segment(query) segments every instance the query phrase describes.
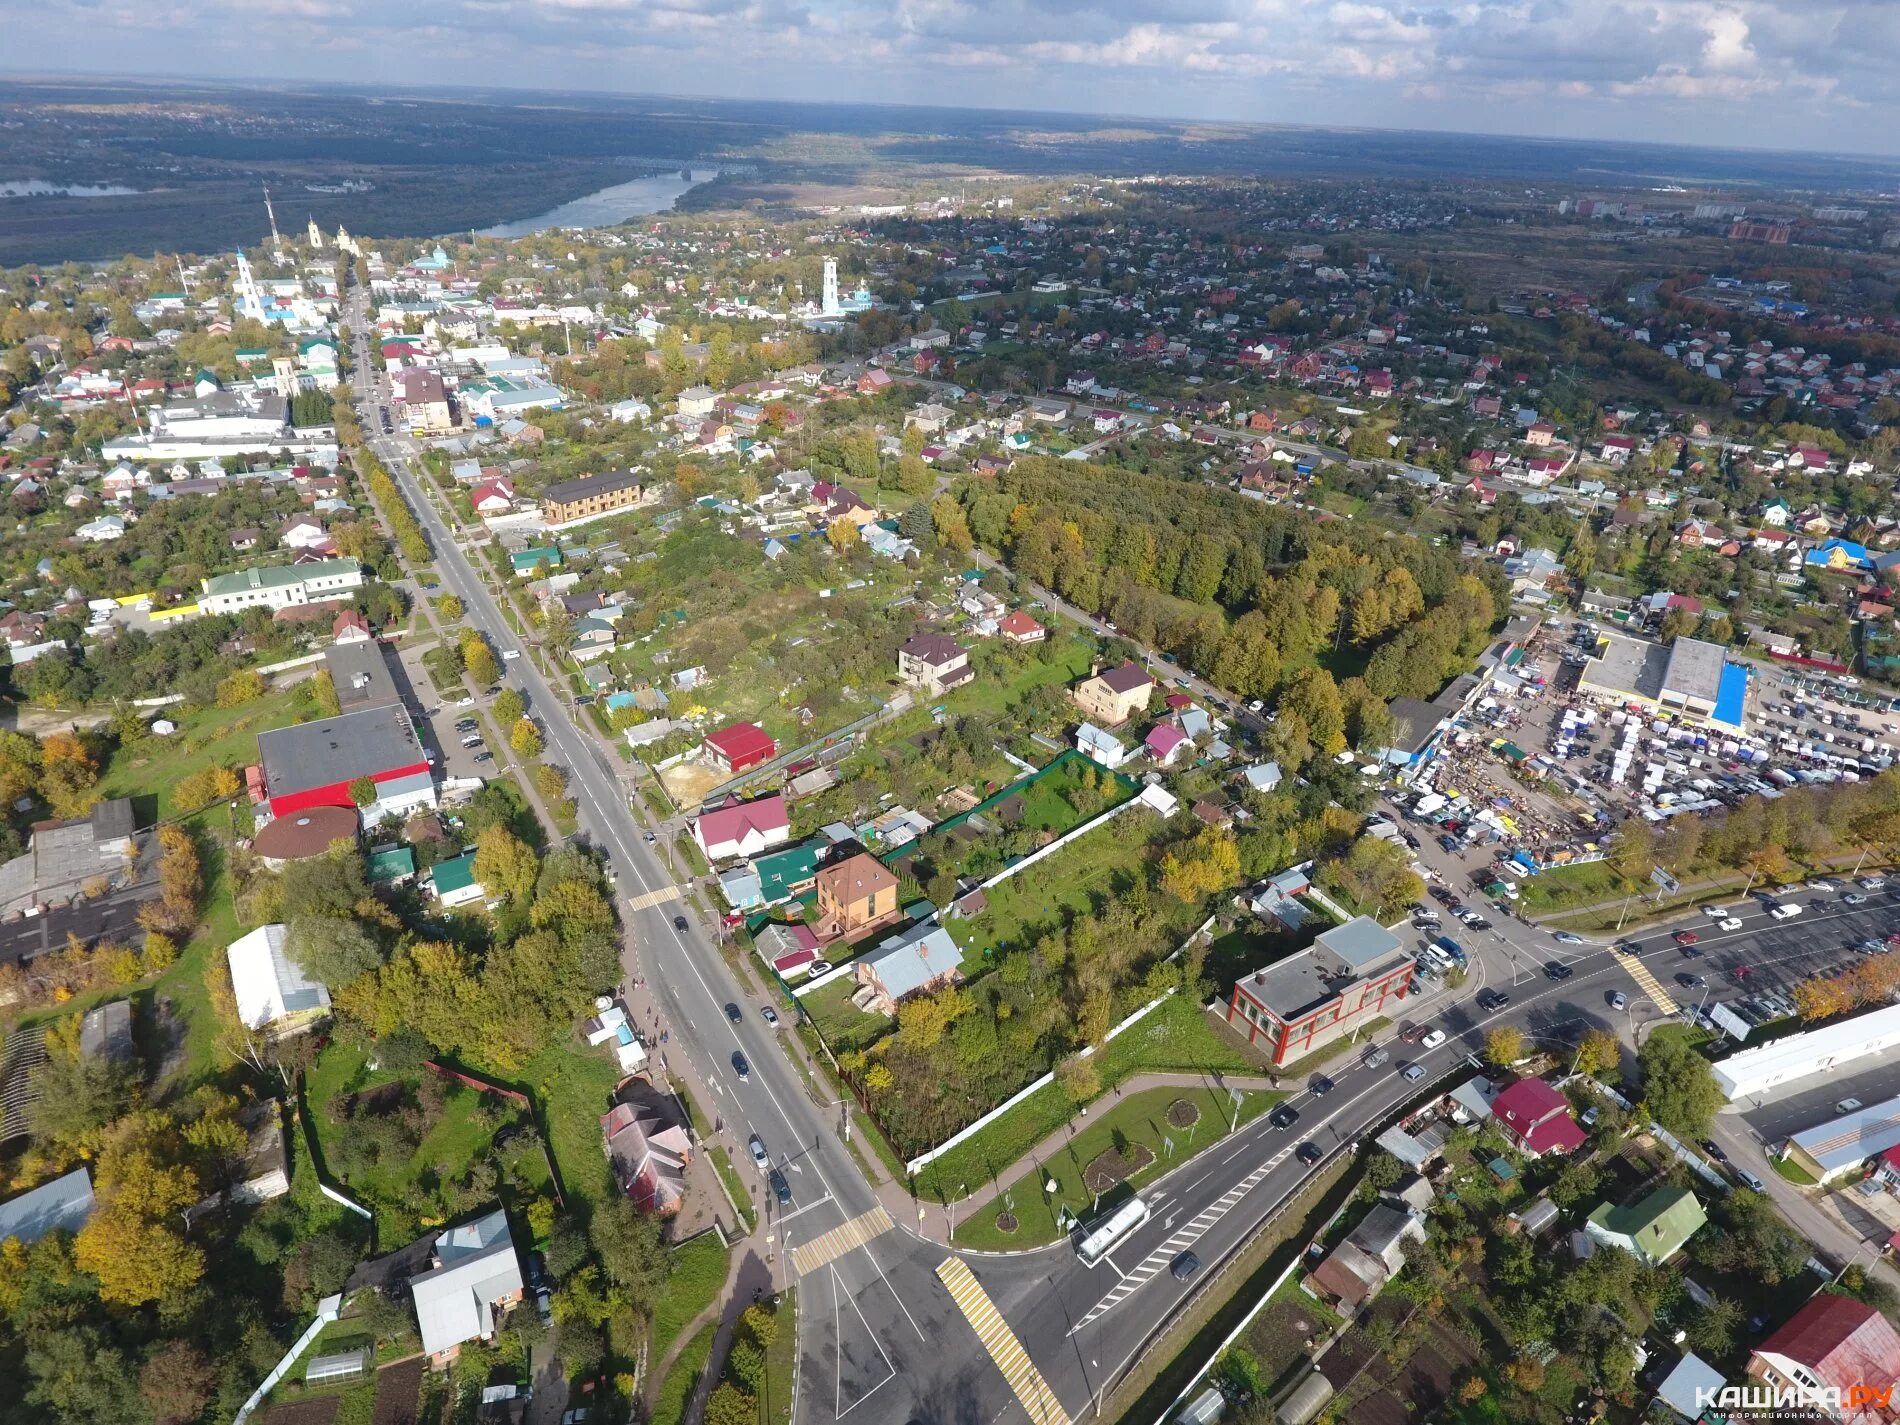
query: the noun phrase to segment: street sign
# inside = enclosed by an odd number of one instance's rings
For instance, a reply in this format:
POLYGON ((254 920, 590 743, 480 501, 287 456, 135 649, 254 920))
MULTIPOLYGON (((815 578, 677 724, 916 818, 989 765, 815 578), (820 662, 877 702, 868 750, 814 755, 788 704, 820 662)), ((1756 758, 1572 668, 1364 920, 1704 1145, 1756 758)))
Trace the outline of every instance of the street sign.
POLYGON ((1681 888, 1679 880, 1661 866, 1655 866, 1650 874, 1650 881, 1668 894, 1677 894, 1681 888))
POLYGON ((1704 1008, 1710 1020, 1718 1029, 1732 1037, 1738 1042, 1745 1041, 1751 1027, 1749 1023, 1723 1004, 1711 1003, 1704 1008))

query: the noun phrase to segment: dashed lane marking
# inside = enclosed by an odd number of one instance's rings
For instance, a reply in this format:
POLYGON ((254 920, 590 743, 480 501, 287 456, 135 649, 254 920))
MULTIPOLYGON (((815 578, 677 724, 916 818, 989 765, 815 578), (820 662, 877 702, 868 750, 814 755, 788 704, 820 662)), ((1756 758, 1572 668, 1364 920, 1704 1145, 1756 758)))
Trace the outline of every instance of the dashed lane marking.
POLYGON ((792 1249, 791 1258, 794 1267, 801 1277, 807 1275, 871 1241, 892 1228, 893 1222, 885 1209, 879 1205, 808 1242, 792 1249))
POLYGON ((1222 1219, 1276 1167, 1292 1154, 1294 1148, 1288 1147, 1269 1158, 1217 1200, 1207 1206, 1166 1239, 1131 1271, 1076 1323, 1069 1334, 1073 1336, 1139 1289, 1222 1219))
POLYGON ((937 1273, 1027 1413, 1033 1425, 1069 1425, 1069 1417, 1009 1325, 967 1265, 960 1259, 948 1258, 937 1269, 937 1273))
POLYGON ((1678 1012, 1678 1005, 1647 966, 1638 957, 1611 946, 1608 953, 1631 977, 1664 1015, 1672 1015, 1678 1012))

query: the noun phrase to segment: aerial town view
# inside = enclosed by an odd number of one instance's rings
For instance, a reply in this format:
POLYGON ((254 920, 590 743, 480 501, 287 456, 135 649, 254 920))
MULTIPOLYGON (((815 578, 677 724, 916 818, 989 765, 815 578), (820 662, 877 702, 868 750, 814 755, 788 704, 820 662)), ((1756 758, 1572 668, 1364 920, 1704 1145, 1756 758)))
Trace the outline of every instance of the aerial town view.
POLYGON ((1900 127, 1900 33, 1884 6, 1766 1, 1105 8, 581 3, 211 5, 171 15, 57 0, 6 21, 0 155, 0 1425, 1900 1425, 1900 127))

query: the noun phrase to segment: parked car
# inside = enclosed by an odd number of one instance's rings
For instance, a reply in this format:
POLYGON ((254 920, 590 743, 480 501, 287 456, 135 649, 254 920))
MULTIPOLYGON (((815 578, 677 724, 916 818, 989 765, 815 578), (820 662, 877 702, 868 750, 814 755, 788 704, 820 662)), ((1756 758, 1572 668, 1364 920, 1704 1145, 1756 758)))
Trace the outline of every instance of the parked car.
POLYGON ((779 1017, 775 1009, 771 1005, 763 1006, 761 1012, 763 1020, 770 1026, 776 1028, 779 1022, 779 1017))
POLYGON ((1699 1142, 1705 1153, 1712 1159, 1718 1163, 1727 1164, 1729 1160, 1724 1150, 1711 1139, 1704 1139, 1699 1142))
POLYGON ((1683 972, 1675 976, 1676 982, 1684 988, 1693 989, 1705 988, 1707 983, 1705 978, 1698 974, 1683 972))

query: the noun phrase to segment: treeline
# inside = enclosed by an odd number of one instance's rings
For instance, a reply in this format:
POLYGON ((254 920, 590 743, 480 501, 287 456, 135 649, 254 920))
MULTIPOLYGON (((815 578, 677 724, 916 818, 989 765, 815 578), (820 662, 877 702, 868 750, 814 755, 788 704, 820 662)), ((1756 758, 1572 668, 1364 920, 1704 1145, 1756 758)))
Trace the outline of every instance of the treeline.
POLYGON ((975 540, 1004 557, 1015 572, 1112 621, 1133 640, 1165 650, 1226 689, 1246 697, 1282 697, 1297 684, 1327 710, 1343 692, 1348 705, 1403 696, 1429 698, 1482 650, 1504 598, 1493 570, 1474 577, 1445 550, 1382 531, 1316 522, 1309 516, 1206 486, 1119 471, 1112 481, 1063 461, 1032 459, 1019 462, 994 483, 967 481, 960 494, 975 540), (1363 687, 1321 689, 1314 663, 1364 659, 1363 687))
POLYGON ((426 564, 432 560, 432 551, 413 513, 380 460, 364 451, 359 450, 356 457, 366 484, 382 512, 390 530, 405 558, 412 566, 426 564))

